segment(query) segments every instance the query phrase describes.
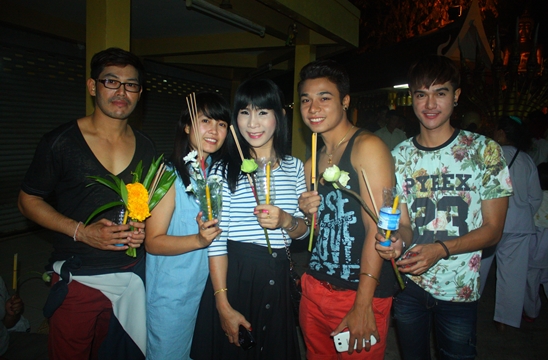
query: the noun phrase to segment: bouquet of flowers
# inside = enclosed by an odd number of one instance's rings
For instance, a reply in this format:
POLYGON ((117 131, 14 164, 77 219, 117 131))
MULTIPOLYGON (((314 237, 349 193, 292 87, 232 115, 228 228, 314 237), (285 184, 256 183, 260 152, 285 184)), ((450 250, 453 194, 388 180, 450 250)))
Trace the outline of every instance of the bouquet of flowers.
MULTIPOLYGON (((90 176, 90 178, 114 191, 120 196, 120 200, 111 202, 101 206, 94 211, 88 218, 85 223, 86 225, 98 214, 113 207, 122 206, 125 211, 122 223, 126 225, 128 217, 134 221, 142 222, 151 215, 150 212, 159 202, 171 187, 176 178, 175 171, 171 170, 166 171, 163 161, 163 154, 157 160, 153 159, 152 163, 145 177, 141 182, 142 174, 143 170, 142 161, 139 162, 134 172, 132 172, 133 178, 131 183, 125 184, 123 180, 114 175, 109 175, 110 179, 96 176, 90 176)), ((130 256, 136 257, 136 249, 129 247, 125 253, 130 256)), ((87 186, 96 184, 93 183, 87 186)))
POLYGON ((203 167, 200 160, 198 161, 198 150, 193 150, 186 156, 184 158, 185 163, 190 163, 191 167, 191 176, 195 182, 188 185, 186 191, 194 194, 202 212, 202 220, 205 221, 211 220, 214 218, 219 219, 222 207, 222 178, 217 175, 211 175, 206 178, 205 173, 205 163, 203 167))

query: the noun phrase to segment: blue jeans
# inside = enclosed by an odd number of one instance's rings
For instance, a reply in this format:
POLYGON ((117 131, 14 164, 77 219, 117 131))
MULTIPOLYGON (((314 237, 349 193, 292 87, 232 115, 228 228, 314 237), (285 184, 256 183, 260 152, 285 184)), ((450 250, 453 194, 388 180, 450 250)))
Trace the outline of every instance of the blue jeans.
POLYGON ((474 359, 476 355, 476 340, 477 302, 454 302, 438 300, 410 280, 406 278, 406 288, 394 298, 394 314, 399 343, 401 347, 402 360, 430 360, 430 333, 433 319, 436 342, 437 356, 438 360, 447 359, 474 359))

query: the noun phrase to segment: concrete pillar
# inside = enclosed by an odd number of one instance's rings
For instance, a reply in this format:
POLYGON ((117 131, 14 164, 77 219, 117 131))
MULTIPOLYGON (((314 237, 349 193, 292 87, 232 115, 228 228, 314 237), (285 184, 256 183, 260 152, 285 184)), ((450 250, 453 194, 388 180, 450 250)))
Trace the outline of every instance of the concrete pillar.
POLYGON ((313 45, 295 45, 295 61, 294 84, 294 95, 293 100, 294 104, 293 115, 292 138, 292 155, 300 159, 304 162, 310 156, 311 132, 307 126, 302 121, 300 110, 300 98, 297 87, 299 80, 299 72, 308 63, 316 59, 316 47, 313 45))
MULTIPOLYGON (((89 78, 90 70, 90 62, 93 55, 100 51, 110 47, 118 47, 128 51, 130 50, 130 26, 131 0, 86 0, 86 74, 89 78)), ((86 102, 86 113, 91 114, 94 109, 92 98, 88 96, 86 102)))

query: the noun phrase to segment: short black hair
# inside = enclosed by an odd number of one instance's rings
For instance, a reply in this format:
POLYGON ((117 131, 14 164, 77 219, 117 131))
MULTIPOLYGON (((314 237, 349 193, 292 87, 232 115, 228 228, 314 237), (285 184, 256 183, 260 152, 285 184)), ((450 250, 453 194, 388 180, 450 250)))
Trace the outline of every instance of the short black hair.
POLYGON ((350 91, 350 83, 348 74, 345 68, 334 60, 329 59, 317 60, 304 66, 300 72, 300 81, 298 85, 299 94, 304 80, 320 78, 327 78, 337 86, 340 96, 341 101, 350 91))
POLYGON ((452 60, 444 56, 438 55, 427 55, 416 61, 410 68, 408 76, 409 87, 413 90, 425 88, 429 88, 430 86, 450 82, 454 91, 460 87, 460 72, 452 60))
POLYGON ((119 66, 124 67, 131 64, 138 72, 138 80, 141 85, 144 83, 144 78, 145 72, 143 64, 137 56, 125 50, 115 47, 111 47, 95 54, 92 58, 90 64, 91 69, 90 76, 93 79, 97 79, 106 66, 119 66))

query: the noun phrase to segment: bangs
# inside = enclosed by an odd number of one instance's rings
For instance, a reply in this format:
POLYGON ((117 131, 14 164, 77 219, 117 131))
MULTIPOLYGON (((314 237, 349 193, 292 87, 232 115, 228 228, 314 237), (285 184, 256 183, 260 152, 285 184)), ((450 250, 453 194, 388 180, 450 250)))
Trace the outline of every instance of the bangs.
POLYGON ((409 81, 409 86, 413 89, 420 89, 425 88, 427 89, 433 85, 443 84, 449 81, 455 91, 460 85, 460 76, 458 68, 455 65, 449 58, 442 56, 430 55, 421 59, 411 67, 408 77, 409 81))
POLYGON ((273 107, 273 105, 280 104, 282 103, 277 89, 272 87, 268 82, 263 82, 252 81, 242 84, 235 99, 234 110, 237 111, 244 109, 250 106, 255 109, 263 109, 280 110, 273 107))

